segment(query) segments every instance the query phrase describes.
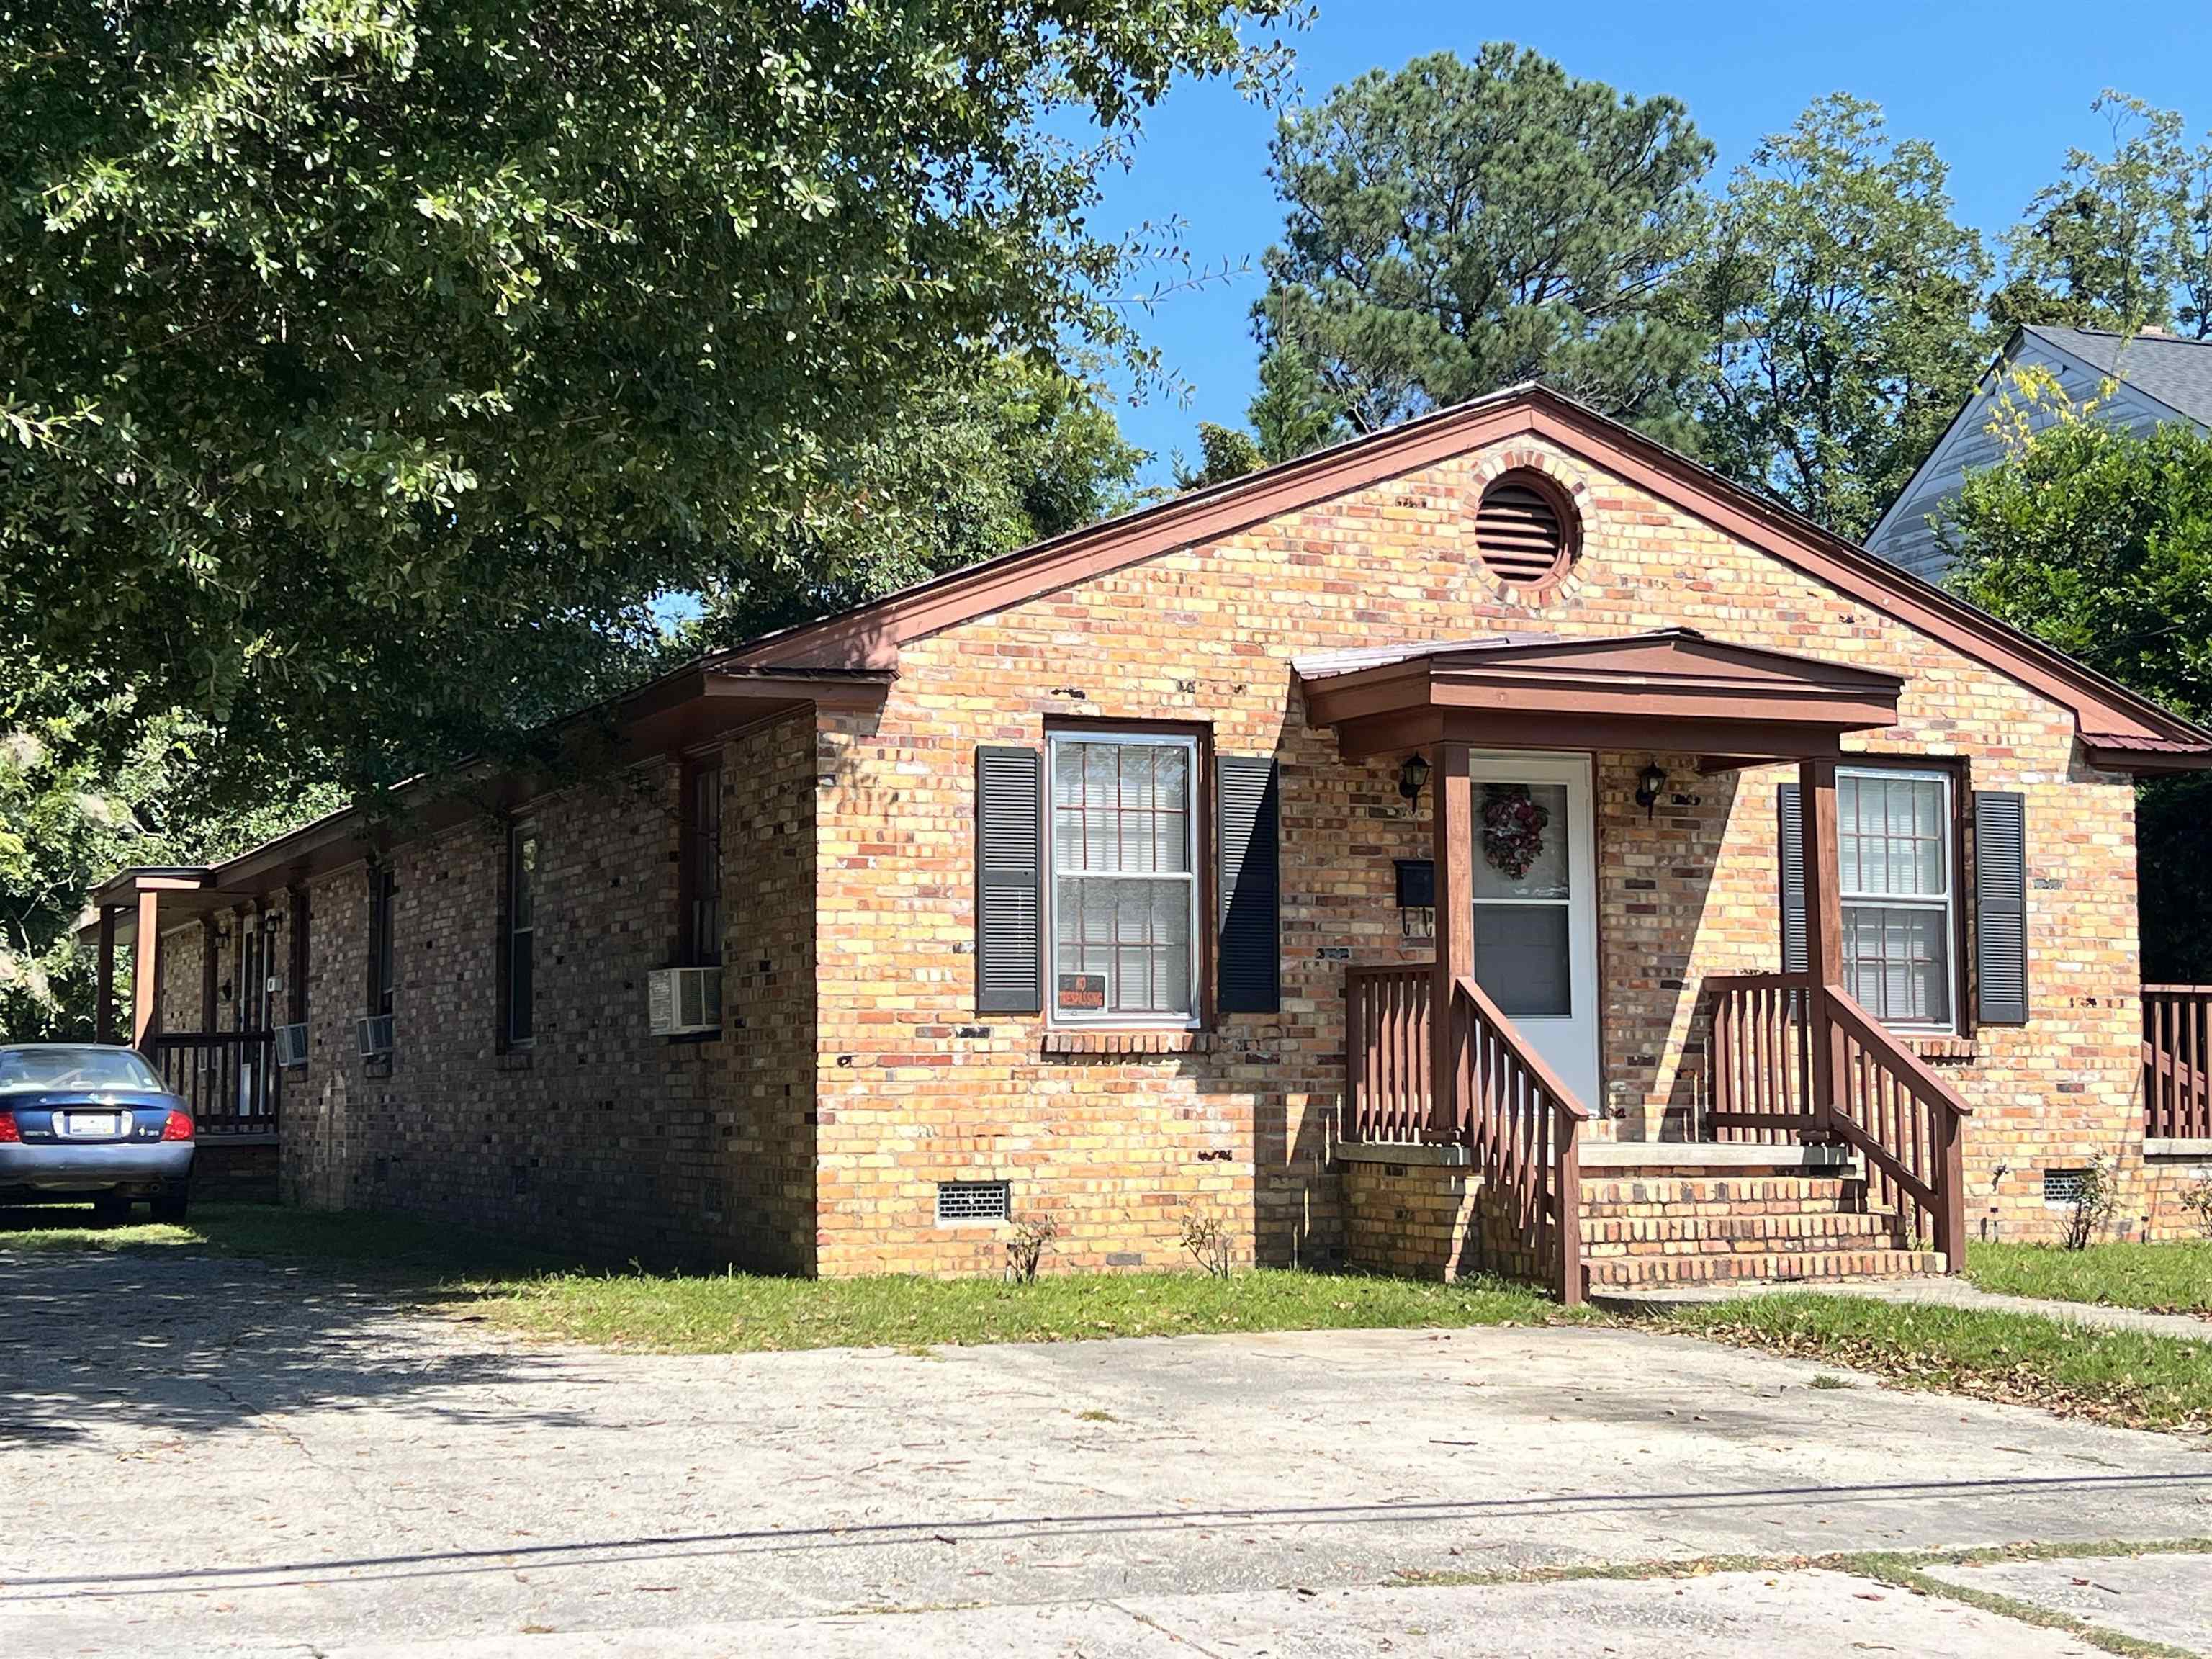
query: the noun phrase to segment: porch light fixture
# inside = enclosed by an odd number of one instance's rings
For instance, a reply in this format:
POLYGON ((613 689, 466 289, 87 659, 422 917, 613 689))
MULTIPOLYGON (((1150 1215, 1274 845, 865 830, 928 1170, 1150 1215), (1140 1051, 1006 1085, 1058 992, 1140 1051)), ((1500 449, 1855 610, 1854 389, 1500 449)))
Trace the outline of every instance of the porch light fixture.
POLYGON ((1410 803, 1417 801, 1425 787, 1431 772, 1431 765, 1422 755, 1417 752, 1408 756, 1401 764, 1398 783, 1398 793, 1410 803))
POLYGON ((1634 798, 1636 804, 1645 810, 1648 820, 1654 815, 1657 799, 1666 786, 1668 773, 1655 761, 1647 764, 1639 775, 1638 786, 1634 798))

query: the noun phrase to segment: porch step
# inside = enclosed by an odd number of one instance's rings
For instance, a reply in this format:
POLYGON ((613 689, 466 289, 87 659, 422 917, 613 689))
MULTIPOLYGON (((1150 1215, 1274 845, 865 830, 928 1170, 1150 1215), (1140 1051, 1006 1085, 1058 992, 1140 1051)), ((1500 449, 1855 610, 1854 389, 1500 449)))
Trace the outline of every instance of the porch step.
POLYGON ((1787 1282, 1833 1280, 1859 1278, 1897 1278, 1942 1273, 1942 1259, 1934 1252, 1881 1249, 1845 1249, 1813 1251, 1749 1251, 1706 1255, 1640 1255, 1585 1257, 1589 1283, 1593 1291, 1667 1284, 1730 1282, 1753 1280, 1787 1282))
POLYGON ((1583 1214, 1581 1224, 1586 1255, 1724 1253, 1771 1247, 1787 1249, 1890 1248, 1894 1237, 1893 1217, 1861 1211, 1831 1211, 1765 1214, 1735 1213, 1633 1217, 1583 1214))
POLYGON ((1692 1213, 1777 1213, 1816 1212, 1846 1207, 1863 1207, 1864 1182, 1855 1176, 1759 1175, 1702 1176, 1583 1179, 1581 1192, 1584 1212, 1631 1215, 1692 1213))
POLYGON ((1757 1280, 1792 1282, 1858 1278, 1892 1278, 1942 1271, 1942 1260, 1932 1253, 1901 1249, 1896 1215, 1869 1205, 1865 1181, 1850 1168, 1790 1173, 1753 1167, 1735 1173, 1702 1170, 1676 1173, 1604 1171, 1583 1182, 1580 1226, 1584 1264, 1593 1290, 1757 1280))

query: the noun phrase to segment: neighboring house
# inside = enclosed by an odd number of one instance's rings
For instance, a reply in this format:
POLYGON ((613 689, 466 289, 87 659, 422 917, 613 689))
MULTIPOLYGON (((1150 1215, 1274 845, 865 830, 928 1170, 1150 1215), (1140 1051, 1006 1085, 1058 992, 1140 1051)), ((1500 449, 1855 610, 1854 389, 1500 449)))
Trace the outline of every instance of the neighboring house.
MULTIPOLYGON (((2017 329, 1922 465, 1868 536, 1866 548, 1926 580, 1942 581, 1951 562, 1934 522, 1942 507, 1959 496, 1967 472, 1999 465, 2004 458, 1999 438, 1989 429, 2001 398, 2025 368, 2050 374, 2072 402, 2098 399, 2097 418, 2138 432, 2178 419, 2203 429, 2212 427, 2212 343, 2156 333, 2129 335, 2031 325, 2017 329)), ((2049 413, 2031 413, 2032 426, 2049 425, 2049 413)))
POLYGON ((1486 1265, 1558 1285, 1929 1270, 1957 1262, 1969 1233, 2046 1237, 2080 1170, 2111 1159, 2131 1231, 2179 1227, 2178 1190, 2212 1146, 2196 1064, 2168 1060, 2148 1121, 2132 818, 2137 775, 2212 763, 2212 735, 1624 428, 1543 390, 1519 388, 1139 512, 705 659, 599 712, 619 753, 584 782, 495 776, 404 793, 398 823, 340 813, 208 871, 122 872, 95 893, 104 959, 141 952, 140 1038, 203 1100, 211 1133, 280 1127, 284 1194, 304 1205, 392 1206, 595 1253, 824 1274, 1000 1272, 1008 1219, 1054 1224, 1051 1267, 1173 1267, 1188 1214, 1211 1215, 1244 1260, 1443 1273, 1486 1265))

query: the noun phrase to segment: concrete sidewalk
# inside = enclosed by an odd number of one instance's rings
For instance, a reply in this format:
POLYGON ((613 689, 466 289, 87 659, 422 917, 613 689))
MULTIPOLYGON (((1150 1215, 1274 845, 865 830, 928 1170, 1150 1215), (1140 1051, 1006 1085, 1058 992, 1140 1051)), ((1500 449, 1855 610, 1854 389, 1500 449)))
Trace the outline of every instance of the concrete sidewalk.
POLYGON ((237 1261, 88 1253, 0 1256, 8 1341, 0 1364, 0 1653, 141 1655, 273 1648, 436 1650, 441 1644, 791 1626, 835 1654, 834 1621, 874 1610, 1084 1608, 1195 1596, 1227 1620, 1399 1578, 1550 1565, 2212 1534, 2212 1455, 2201 1443, 2065 1421, 2033 1410, 1857 1386, 1811 1388, 1826 1367, 1626 1329, 1565 1328, 1322 1333, 943 1350, 663 1358, 525 1345, 453 1319, 402 1316, 368 1294, 237 1261))
POLYGON ((2098 1653, 2086 1640, 1955 1602, 1920 1596, 1873 1581, 1828 1571, 1783 1574, 1728 1573, 1686 1580, 1586 1581, 1539 1586, 1280 1590, 820 1618, 577 1635, 502 1635, 455 1642, 325 1649, 319 1659, 711 1659, 772 1653, 782 1659, 870 1659, 981 1652, 1013 1659, 1202 1659, 1206 1656, 1311 1656, 1313 1659, 1462 1659, 1485 1655, 1724 1659, 1863 1659, 1870 1652, 1915 1653, 1966 1659, 2057 1659, 2098 1653))

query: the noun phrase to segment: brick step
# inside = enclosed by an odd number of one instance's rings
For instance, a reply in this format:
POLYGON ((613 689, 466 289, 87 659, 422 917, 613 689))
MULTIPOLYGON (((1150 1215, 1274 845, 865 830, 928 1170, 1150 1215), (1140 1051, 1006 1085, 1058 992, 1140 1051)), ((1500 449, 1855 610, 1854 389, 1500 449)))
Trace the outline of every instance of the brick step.
POLYGON ((1691 1255, 1662 1254, 1584 1257, 1591 1290, 1646 1288, 1662 1285, 1750 1281, 1796 1282, 1864 1278, 1890 1279, 1942 1273, 1943 1260, 1936 1253, 1887 1249, 1849 1249, 1829 1251, 1756 1251, 1691 1255))
POLYGON ((1585 1179, 1581 1185, 1583 1208, 1627 1210, 1658 1206, 1706 1206, 1811 1209, 1856 1206, 1863 1199, 1866 1184, 1857 1177, 1734 1176, 1585 1179))
POLYGON ((1592 1214, 1585 1211, 1581 1218, 1582 1236, 1586 1244, 1707 1246, 1718 1249, 1769 1241, 1822 1240, 1808 1248, 1828 1248, 1826 1241, 1888 1241, 1893 1237, 1894 1218, 1886 1214, 1843 1211, 1770 1214, 1730 1213, 1624 1217, 1592 1214))

